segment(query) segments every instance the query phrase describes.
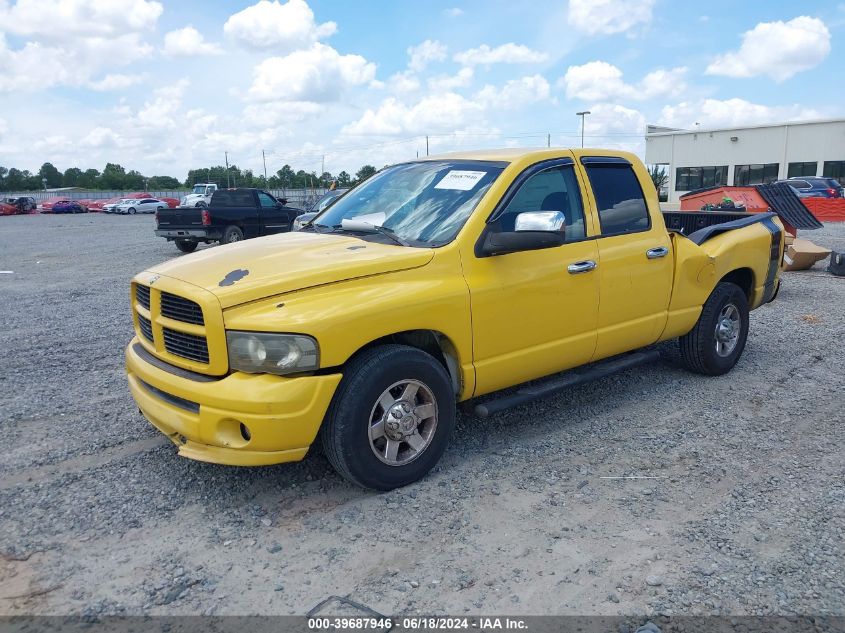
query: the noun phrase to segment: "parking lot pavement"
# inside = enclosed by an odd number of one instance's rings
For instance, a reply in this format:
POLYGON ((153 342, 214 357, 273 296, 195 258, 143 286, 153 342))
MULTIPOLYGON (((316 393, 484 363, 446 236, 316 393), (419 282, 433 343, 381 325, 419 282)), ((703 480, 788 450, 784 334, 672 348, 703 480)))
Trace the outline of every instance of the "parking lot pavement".
MULTIPOLYGON (((749 343, 739 366, 727 377, 705 378, 683 372, 669 343, 660 364, 627 372, 486 420, 460 416, 453 441, 439 467, 420 483, 382 495, 353 488, 333 473, 323 455, 311 454, 300 464, 244 469, 193 462, 177 457, 173 446, 141 418, 128 393, 123 372, 123 348, 132 335, 127 285, 133 273, 178 254, 174 246, 153 236, 150 216, 81 215, 0 217, 0 269, 14 273, 0 275, 0 422, 4 446, 0 469, 0 614, 303 613, 330 594, 346 595, 383 613, 637 614, 668 613, 843 613, 845 602, 845 459, 843 359, 845 280, 825 274, 821 262, 810 272, 786 274, 778 301, 752 313, 749 343)), ((805 234, 819 243, 845 251, 845 224, 805 234)))

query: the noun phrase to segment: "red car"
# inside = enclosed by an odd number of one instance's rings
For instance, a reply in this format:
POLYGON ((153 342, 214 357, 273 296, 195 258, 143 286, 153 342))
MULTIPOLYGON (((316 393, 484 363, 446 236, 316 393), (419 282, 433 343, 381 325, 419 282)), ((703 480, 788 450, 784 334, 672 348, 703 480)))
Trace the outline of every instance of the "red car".
POLYGON ((0 216, 9 215, 16 215, 19 211, 17 206, 6 202, 0 202, 0 216))

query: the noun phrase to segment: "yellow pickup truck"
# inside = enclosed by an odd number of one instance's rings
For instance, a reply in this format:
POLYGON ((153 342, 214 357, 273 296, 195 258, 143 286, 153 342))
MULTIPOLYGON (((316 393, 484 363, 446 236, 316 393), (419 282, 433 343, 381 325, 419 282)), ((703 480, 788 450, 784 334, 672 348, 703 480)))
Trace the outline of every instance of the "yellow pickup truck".
POLYGON ((641 349, 677 337, 683 362, 698 374, 721 375, 735 366, 746 344, 750 311, 773 299, 778 291, 784 228, 775 214, 757 214, 683 235, 666 230, 654 186, 637 157, 618 151, 553 149, 525 151, 516 149, 444 155, 390 166, 348 192, 298 231, 215 248, 173 259, 135 276, 130 287, 135 334, 126 351, 129 388, 142 413, 189 458, 231 465, 264 465, 301 460, 319 435, 330 461, 341 475, 360 486, 388 490, 422 478, 442 456, 455 425, 456 403, 488 394, 474 409, 481 416, 653 359, 656 352, 641 349), (548 380, 501 394, 493 393, 544 377, 548 380))

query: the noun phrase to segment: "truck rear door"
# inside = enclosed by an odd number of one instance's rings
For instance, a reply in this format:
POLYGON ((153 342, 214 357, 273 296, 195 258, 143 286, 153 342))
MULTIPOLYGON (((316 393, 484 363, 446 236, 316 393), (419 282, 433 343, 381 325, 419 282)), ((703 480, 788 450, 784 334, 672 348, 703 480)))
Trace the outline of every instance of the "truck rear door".
POLYGON ((599 222, 598 251, 598 267, 600 290, 596 360, 655 343, 666 325, 673 277, 672 244, 659 212, 656 194, 651 187, 649 196, 645 196, 642 177, 649 178, 640 164, 641 175, 628 160, 620 157, 582 156, 580 162, 590 185, 589 199, 599 222))

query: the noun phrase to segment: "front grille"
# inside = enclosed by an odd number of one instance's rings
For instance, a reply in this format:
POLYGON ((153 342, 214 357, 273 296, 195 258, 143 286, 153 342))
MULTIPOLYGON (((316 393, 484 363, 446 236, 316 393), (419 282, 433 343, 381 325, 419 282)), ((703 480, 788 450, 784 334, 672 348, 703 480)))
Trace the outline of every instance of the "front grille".
POLYGON ((169 353, 191 360, 207 364, 209 360, 207 343, 205 337, 190 334, 169 329, 170 328, 163 328, 163 333, 165 348, 169 353))
POLYGON ((166 317, 183 322, 200 325, 204 324, 203 316, 201 307, 193 301, 165 292, 161 292, 161 314, 166 317))
POLYGON ((150 309, 150 288, 147 286, 136 284, 135 287, 135 291, 136 299, 137 303, 148 310, 150 309))
POLYGON ((147 338, 151 343, 153 340, 153 333, 151 321, 139 314, 137 316, 140 329, 145 338, 147 338))

